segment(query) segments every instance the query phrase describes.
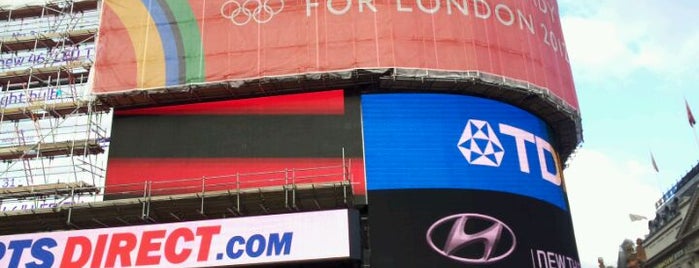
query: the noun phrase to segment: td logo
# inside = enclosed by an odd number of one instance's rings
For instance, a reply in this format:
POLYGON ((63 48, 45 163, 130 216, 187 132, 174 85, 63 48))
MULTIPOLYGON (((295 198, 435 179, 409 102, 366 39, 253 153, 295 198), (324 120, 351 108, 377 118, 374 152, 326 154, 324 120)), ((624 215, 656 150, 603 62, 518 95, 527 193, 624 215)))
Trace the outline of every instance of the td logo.
MULTIPOLYGON (((468 163, 472 165, 476 165, 496 167, 500 167, 505 154, 505 150, 498 136, 494 131, 489 122, 481 120, 470 119, 467 123, 462 133, 457 146, 468 163)), ((531 174, 526 146, 528 142, 535 145, 540 168, 540 174, 542 178, 558 186, 561 184, 561 178, 559 170, 559 161, 556 153, 551 144, 542 138, 522 129, 505 124, 498 123, 498 132, 514 139, 519 165, 520 172, 531 174), (554 162, 553 172, 550 171, 546 160, 546 151, 554 162)))

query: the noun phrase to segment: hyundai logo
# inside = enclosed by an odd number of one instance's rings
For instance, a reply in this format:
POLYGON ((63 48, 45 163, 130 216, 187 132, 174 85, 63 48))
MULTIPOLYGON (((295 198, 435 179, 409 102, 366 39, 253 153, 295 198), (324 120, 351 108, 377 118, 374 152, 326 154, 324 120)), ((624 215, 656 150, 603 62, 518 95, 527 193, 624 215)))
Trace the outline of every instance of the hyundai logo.
POLYGON ((444 256, 457 261, 468 264, 486 264, 499 261, 510 255, 514 250, 516 246, 516 238, 512 229, 501 221, 490 216, 478 214, 456 214, 441 219, 435 222, 428 230, 426 236, 427 242, 433 250, 444 256))

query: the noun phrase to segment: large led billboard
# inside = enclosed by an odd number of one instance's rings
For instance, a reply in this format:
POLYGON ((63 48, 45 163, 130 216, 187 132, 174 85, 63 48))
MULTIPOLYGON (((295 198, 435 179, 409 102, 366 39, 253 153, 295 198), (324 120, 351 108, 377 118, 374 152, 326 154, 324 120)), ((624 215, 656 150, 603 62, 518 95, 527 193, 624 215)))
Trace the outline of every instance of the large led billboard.
POLYGON ((127 192, 142 193, 146 181, 152 182, 153 194, 194 193, 202 191, 202 178, 206 177, 206 190, 231 190, 283 185, 349 181, 353 185, 354 193, 361 196, 365 194, 363 158, 359 109, 359 96, 342 90, 327 91, 236 100, 220 101, 116 111, 112 127, 112 133, 106 179, 106 198, 127 192))
POLYGON ((372 267, 462 267, 467 264, 481 267, 547 267, 552 262, 569 267, 580 267, 562 177, 562 170, 548 126, 537 117, 519 108, 493 100, 463 95, 415 93, 367 94, 362 96, 362 117, 364 133, 366 169, 372 248, 372 267))
POLYGON ((444 94, 371 94, 362 96, 362 108, 368 182, 368 190, 437 188, 456 189, 475 189, 508 192, 546 201, 567 211, 567 205, 562 185, 562 171, 547 125, 540 119, 521 109, 495 101, 475 97, 444 94))
POLYGON ((359 217, 355 210, 330 210, 323 211, 224 219, 98 229, 0 236, 0 266, 12 268, 23 267, 209 267, 291 262, 359 258, 359 217))
MULTIPOLYGON (((545 88, 575 110, 578 105, 560 23, 556 1, 478 0, 335 0, 206 0, 106 0, 102 6, 101 23, 96 55, 94 92, 98 94, 165 88, 180 85, 272 78, 363 69, 382 69, 389 68, 435 70, 445 73, 479 72, 497 75, 545 88)), ((440 72, 425 72, 434 76, 440 72)))

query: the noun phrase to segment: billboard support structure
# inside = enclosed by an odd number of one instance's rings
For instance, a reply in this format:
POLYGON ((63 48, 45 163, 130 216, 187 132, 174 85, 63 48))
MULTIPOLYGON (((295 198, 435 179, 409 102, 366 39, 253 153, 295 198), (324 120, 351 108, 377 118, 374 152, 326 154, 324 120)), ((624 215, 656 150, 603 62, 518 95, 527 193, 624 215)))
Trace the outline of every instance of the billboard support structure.
MULTIPOLYGON (((161 223, 200 220, 204 218, 216 218, 222 215, 236 216, 246 216, 283 213, 298 211, 321 210, 354 207, 352 199, 346 197, 352 194, 351 174, 341 172, 346 168, 347 164, 335 166, 322 166, 305 169, 286 169, 275 172, 243 173, 232 174, 227 176, 199 178, 166 182, 144 181, 139 190, 133 190, 133 185, 109 185, 113 188, 124 187, 122 192, 111 192, 99 187, 77 186, 66 190, 65 196, 74 196, 91 191, 96 193, 103 192, 121 196, 117 199, 88 203, 75 202, 57 207, 37 208, 31 209, 31 214, 24 211, 5 211, 2 216, 12 216, 13 220, 0 222, 0 235, 20 233, 28 233, 45 230, 49 225, 51 229, 61 229, 67 227, 78 229, 87 229, 149 223, 161 223), (184 181, 207 182, 201 190, 188 193, 159 195, 159 191, 164 191, 182 188, 177 186, 167 189, 157 188, 163 184, 184 181), (244 187, 245 181, 249 177, 262 175, 264 180, 276 178, 280 180, 278 186, 258 187, 244 187), (323 170, 326 172, 310 178, 306 173, 315 170, 323 170), (232 186, 222 190, 213 187, 224 184, 232 186), (317 182, 320 177, 333 178, 317 182), (288 174, 285 180, 283 174, 288 174)), ((47 194, 56 188, 46 189, 47 194)))
MULTIPOLYGON (((156 196, 154 192, 153 181, 147 181, 143 183, 143 194, 139 197, 128 199, 118 199, 88 206, 76 203, 65 207, 66 220, 62 223, 80 230, 86 227, 77 224, 73 219, 80 214, 75 214, 75 210, 81 211, 95 206, 105 209, 112 207, 111 203, 122 206, 128 210, 128 204, 132 202, 139 205, 138 219, 152 223, 169 221, 157 220, 150 216, 155 206, 161 209, 164 202, 178 200, 184 203, 196 201, 196 209, 194 214, 207 217, 206 208, 209 202, 219 203, 223 199, 235 198, 235 205, 232 209, 227 205, 225 211, 235 216, 244 215, 242 207, 250 204, 250 200, 241 200, 250 196, 255 196, 256 206, 262 209, 261 213, 266 214, 283 211, 294 211, 303 210, 296 205, 301 201, 313 206, 312 210, 332 208, 341 207, 351 207, 351 199, 347 198, 352 192, 350 178, 351 174, 347 170, 347 161, 345 165, 329 167, 317 167, 311 169, 341 169, 341 173, 330 173, 320 176, 328 176, 334 174, 340 175, 341 180, 322 183, 306 183, 310 178, 298 174, 296 169, 286 169, 282 171, 285 175, 284 184, 281 188, 275 187, 247 188, 241 186, 242 178, 256 174, 244 174, 238 173, 228 177, 235 177, 235 190, 229 190, 207 191, 206 179, 219 179, 203 177, 199 179, 202 183, 201 192, 190 194, 156 196), (274 200, 279 194, 283 195, 283 205, 265 204, 264 199, 274 200), (329 194, 337 197, 323 197, 329 194)), ((91 191, 97 193, 105 190, 89 186, 79 185, 69 189, 70 196, 91 191)), ((100 227, 109 227, 111 226, 93 215, 90 221, 98 223, 100 227)), ((120 217, 126 216, 121 211, 117 211, 114 219, 124 224, 128 223, 120 217)), ((175 211, 167 211, 168 215, 177 221, 185 220, 177 215, 175 211)), ((37 214, 50 213, 55 209, 40 209, 32 211, 37 214)), ((47 194, 53 193, 56 188, 46 189, 47 194)), ((107 215, 104 211, 100 213, 91 212, 90 214, 107 215)), ((263 172, 272 175, 275 172, 263 172)), ((118 187, 121 185, 114 185, 111 187, 118 187)), ((37 191, 40 189, 32 188, 37 191)))

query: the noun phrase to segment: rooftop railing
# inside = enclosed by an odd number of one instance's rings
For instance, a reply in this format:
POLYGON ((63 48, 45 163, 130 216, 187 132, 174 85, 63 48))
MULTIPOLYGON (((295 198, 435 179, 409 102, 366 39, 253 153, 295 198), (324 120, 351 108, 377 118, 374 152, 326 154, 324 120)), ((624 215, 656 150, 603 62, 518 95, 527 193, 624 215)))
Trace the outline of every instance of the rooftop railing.
POLYGON ((223 194, 240 197, 244 193, 275 192, 284 192, 290 206, 294 206, 296 190, 303 187, 333 187, 339 185, 352 188, 362 183, 353 181, 347 164, 306 168, 287 169, 267 172, 237 173, 227 175, 165 180, 146 180, 140 183, 118 184, 109 184, 105 186, 98 186, 83 182, 54 183, 50 184, 4 188, 0 188, 0 212, 5 212, 26 209, 52 209, 60 207, 66 208, 85 203, 96 202, 102 202, 106 200, 116 201, 126 199, 135 199, 140 203, 144 203, 144 213, 147 213, 147 205, 153 198, 179 196, 191 196, 202 199, 202 206, 206 196, 223 194))

